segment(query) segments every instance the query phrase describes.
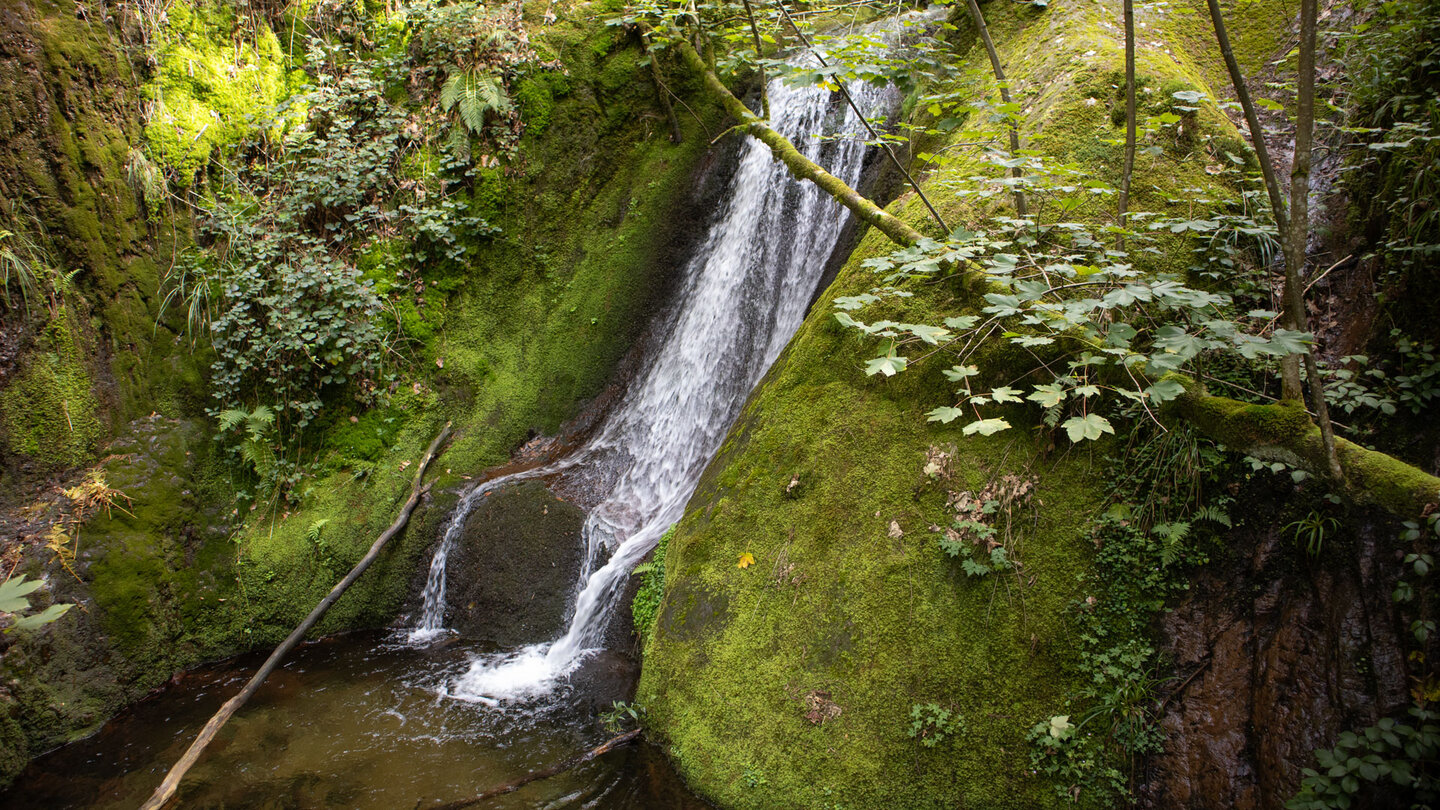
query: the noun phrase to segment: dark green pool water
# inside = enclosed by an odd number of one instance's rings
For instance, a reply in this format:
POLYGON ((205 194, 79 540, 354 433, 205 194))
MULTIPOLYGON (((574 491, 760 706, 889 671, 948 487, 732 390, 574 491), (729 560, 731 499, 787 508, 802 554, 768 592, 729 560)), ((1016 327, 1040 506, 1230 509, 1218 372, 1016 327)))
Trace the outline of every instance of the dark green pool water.
MULTIPOLYGON (((456 644, 425 650, 390 643, 376 636, 354 635, 304 645, 228 724, 181 785, 179 808, 355 808, 418 808, 465 798, 574 756, 613 736, 597 718, 596 689, 570 688, 541 703, 492 707, 440 697, 439 688, 485 649, 456 644)), ((107 724, 98 734, 37 759, 0 800, 0 809, 101 810, 138 808, 218 706, 241 687, 262 658, 251 656, 192 671, 107 724)), ((659 752, 647 745, 625 748, 561 775, 483 804, 487 808, 672 808, 686 810, 708 807, 688 792, 659 752)), ((615 688, 614 679, 629 678, 623 667, 600 667, 600 692, 615 688)))

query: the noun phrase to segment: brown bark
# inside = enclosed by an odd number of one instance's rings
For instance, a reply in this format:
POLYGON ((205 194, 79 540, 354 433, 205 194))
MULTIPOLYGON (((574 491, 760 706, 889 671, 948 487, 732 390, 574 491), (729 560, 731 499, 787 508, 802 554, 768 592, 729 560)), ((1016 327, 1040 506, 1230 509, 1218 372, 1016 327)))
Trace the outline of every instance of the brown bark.
POLYGON ((447 423, 430 445, 416 472, 410 495, 396 520, 375 541, 367 553, 275 650, 239 693, 227 701, 207 723, 179 761, 175 763, 150 798, 142 805, 141 810, 159 810, 173 798, 182 779, 230 717, 254 694, 269 675, 338 599, 376 559, 383 548, 407 523, 426 487, 422 487, 423 476, 441 444, 449 434, 451 426, 447 423))
POLYGON ((766 144, 796 178, 813 182, 866 223, 875 227, 900 246, 910 246, 923 238, 922 234, 892 215, 804 156, 787 139, 756 116, 729 91, 688 42, 680 41, 674 47, 689 67, 701 75, 707 89, 731 116, 740 122, 736 127, 766 144))

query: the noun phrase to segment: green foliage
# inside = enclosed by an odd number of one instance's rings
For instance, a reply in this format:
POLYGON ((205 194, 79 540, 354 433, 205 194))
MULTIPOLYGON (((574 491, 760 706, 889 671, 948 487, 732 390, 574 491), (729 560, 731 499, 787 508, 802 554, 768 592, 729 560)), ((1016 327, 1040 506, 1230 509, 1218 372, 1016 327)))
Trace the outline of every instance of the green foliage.
MULTIPOLYGON (((844 326, 882 341, 884 354, 868 362, 866 374, 892 376, 936 357, 949 364, 945 377, 960 384, 954 404, 929 410, 928 420, 946 423, 970 415, 964 433, 987 435, 1012 427, 1004 414, 1028 408, 1050 427, 1062 426, 1071 442, 1095 441, 1116 431, 1110 419, 1098 412, 1108 398, 1139 405, 1141 414, 1181 395, 1184 389, 1164 374, 1232 360, 1253 365, 1307 350, 1310 335, 1275 327, 1275 313, 1246 303, 1257 290, 1243 285, 1245 267, 1273 241, 1272 228, 1246 213, 1248 197, 1203 218, 1175 218, 1132 211, 1132 220, 1149 222, 1145 230, 1123 233, 1128 249, 1117 251, 1112 240, 1120 231, 1062 220, 1041 224, 1046 205, 1060 216, 1110 189, 1073 166, 1048 166, 1034 156, 1022 158, 1027 174, 1021 181, 1037 210, 1034 221, 997 217, 990 231, 957 230, 944 240, 929 240, 865 262, 881 282, 866 294, 835 299, 835 319, 844 326), (856 317, 861 311, 900 308, 918 286, 958 281, 979 288, 985 305, 976 314, 956 313, 935 323, 913 323, 884 318, 867 322, 856 317), (1201 237, 1192 274, 1236 288, 1228 293, 1193 285, 1180 275, 1143 269, 1164 239, 1201 237), (999 340, 1017 349, 1004 357, 1033 358, 1032 369, 1017 376, 1013 363, 991 372, 979 358, 999 340), (1006 384, 976 389, 976 380, 999 376, 1006 384)), ((998 179, 961 193, 1004 194, 1016 183, 998 179)))
POLYGON ((19 301, 28 313, 32 298, 38 298, 45 265, 39 248, 22 234, 0 228, 0 298, 6 309, 14 310, 18 305, 14 296, 18 295, 19 301))
POLYGON ((1366 420, 1362 425, 1374 430, 1381 417, 1393 416, 1401 407, 1418 416, 1440 400, 1440 360, 1432 343, 1412 340, 1397 328, 1390 331, 1391 356, 1374 363, 1368 355, 1352 355, 1339 358, 1341 368, 1321 368, 1326 380, 1325 394, 1327 402, 1348 415, 1356 415, 1366 420))
POLYGON ((1305 768, 1300 792, 1286 804, 1287 810, 1329 810, 1349 808, 1366 792, 1387 796, 1387 806, 1418 808, 1431 807, 1440 797, 1440 730, 1440 714, 1423 705, 1414 705, 1408 711, 1409 723, 1386 717, 1359 732, 1343 732, 1334 749, 1316 750, 1315 757, 1319 769, 1305 768))
POLYGON ((645 710, 643 706, 625 701, 613 701, 611 709, 605 711, 600 714, 601 723, 612 733, 617 733, 624 730, 626 726, 642 726, 645 719, 645 710))
POLYGON ((956 736, 964 732, 965 726, 963 719, 957 712, 935 703, 917 704, 911 706, 908 736, 927 748, 934 748, 948 738, 956 736))
POLYGON ((635 634, 642 640, 642 644, 648 643, 665 593, 665 558, 667 549, 675 531, 675 526, 671 526, 662 536, 655 547, 650 561, 638 566, 632 571, 632 575, 642 576, 641 584, 634 597, 631 607, 635 634))
POLYGON ((40 612, 25 616, 18 615, 24 612, 29 612, 31 605, 28 596, 45 584, 44 580, 27 580, 26 575, 22 574, 17 577, 12 577, 0 583, 0 617, 7 617, 11 620, 4 632, 9 633, 19 630, 33 630, 58 620, 75 605, 71 604, 52 604, 40 612))
POLYGON ((1086 685, 1070 698, 1075 707, 1071 714, 1042 720, 1030 729, 1032 765, 1051 779, 1059 796, 1102 806, 1126 799, 1138 758, 1161 751, 1164 736, 1156 722, 1160 659, 1151 639, 1150 618, 1188 587, 1189 571, 1209 560, 1203 546, 1215 529, 1231 527, 1228 511, 1232 498, 1219 486, 1227 472, 1221 452, 1200 443, 1189 428, 1180 428, 1161 433, 1137 429, 1123 452, 1107 460, 1113 504, 1094 522, 1095 562, 1083 585, 1088 595, 1074 604, 1079 645, 1074 664, 1086 685))
POLYGON ((1370 200, 1368 215, 1380 217, 1385 233, 1381 249, 1391 285, 1404 285, 1407 275, 1431 266, 1440 250, 1440 211, 1432 204, 1440 190, 1440 100, 1435 93, 1440 81, 1440 9, 1426 0, 1388 0, 1368 4, 1374 14, 1343 36, 1346 78, 1338 105, 1346 111, 1346 131, 1355 138, 1345 181, 1355 199, 1370 200))
POLYGON ((1285 528, 1291 531, 1297 543, 1303 542, 1306 553, 1312 557, 1319 557, 1328 534, 1339 528, 1339 522, 1335 519, 1312 510, 1308 515, 1287 525, 1285 528))

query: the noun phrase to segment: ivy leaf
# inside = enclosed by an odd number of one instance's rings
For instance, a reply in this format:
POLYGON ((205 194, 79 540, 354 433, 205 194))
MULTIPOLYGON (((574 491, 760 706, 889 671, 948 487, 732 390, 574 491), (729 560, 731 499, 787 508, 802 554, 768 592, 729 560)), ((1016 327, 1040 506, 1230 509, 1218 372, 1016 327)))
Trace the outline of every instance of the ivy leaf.
POLYGON ((1113 434, 1114 430, 1108 420, 1097 414, 1092 413, 1082 417, 1078 416, 1070 418, 1062 425, 1066 430, 1071 442, 1076 443, 1085 440, 1097 440, 1105 433, 1113 434))
POLYGON ((1012 427, 1004 418, 980 419, 967 425, 962 429, 963 435, 973 435, 977 433, 983 436, 989 436, 1012 427))
POLYGON ((872 376, 878 373, 890 377, 905 369, 907 364, 907 358, 895 356, 885 356, 871 359, 867 362, 866 371, 867 376, 872 376))

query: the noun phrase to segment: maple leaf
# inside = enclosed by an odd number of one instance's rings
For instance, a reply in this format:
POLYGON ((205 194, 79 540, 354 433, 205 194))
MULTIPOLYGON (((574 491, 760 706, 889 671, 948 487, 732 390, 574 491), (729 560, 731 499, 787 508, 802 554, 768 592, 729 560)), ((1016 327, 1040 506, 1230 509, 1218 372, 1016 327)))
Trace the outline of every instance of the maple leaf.
POLYGON ((751 553, 745 552, 740 555, 737 566, 738 568, 743 569, 747 568, 755 563, 755 559, 751 553))

